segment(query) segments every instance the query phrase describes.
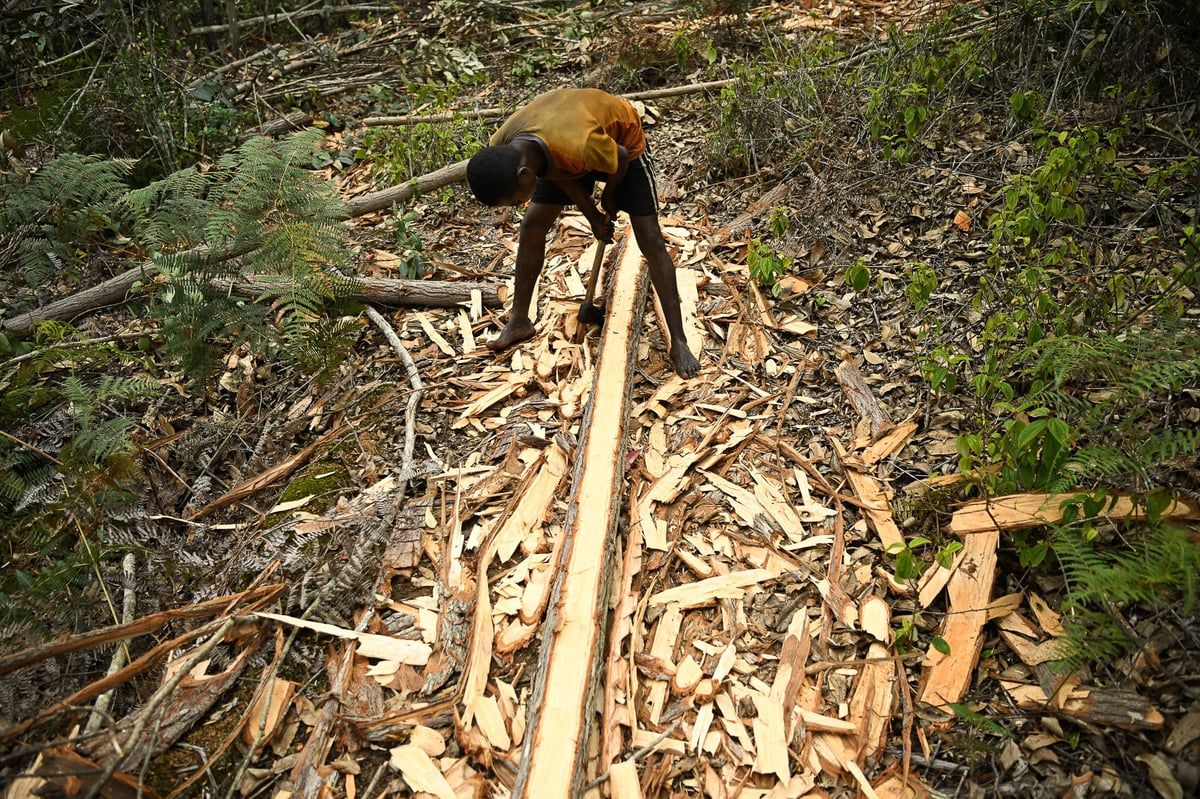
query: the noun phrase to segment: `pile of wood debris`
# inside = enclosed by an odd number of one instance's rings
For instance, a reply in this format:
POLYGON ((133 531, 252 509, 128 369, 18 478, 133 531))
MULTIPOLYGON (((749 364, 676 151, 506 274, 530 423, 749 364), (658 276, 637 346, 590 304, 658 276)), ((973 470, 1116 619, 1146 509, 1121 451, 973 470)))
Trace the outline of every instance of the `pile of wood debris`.
MULTIPOLYGON (((577 336, 575 313, 593 248, 583 218, 567 216, 558 230, 540 286, 538 336, 498 359, 487 358, 477 337, 493 321, 480 305, 405 313, 402 333, 477 371, 455 378, 468 389, 451 427, 486 444, 460 462, 429 475, 420 523, 395 529, 379 568, 378 592, 364 599, 353 628, 277 613, 282 585, 263 580, 238 594, 160 613, 0 659, 0 676, 74 649, 138 638, 190 619, 188 632, 158 643, 127 665, 0 732, 6 742, 19 741, 108 691, 157 668, 158 686, 125 718, 76 747, 67 729, 5 793, 11 799, 57 790, 71 796, 197 795, 221 768, 230 793, 284 797, 493 796, 921 797, 931 794, 914 765, 936 763, 935 735, 964 710, 977 671, 995 676, 1013 707, 1097 725, 1143 730, 1162 727, 1162 714, 1135 692, 1097 689, 1049 670, 1062 627, 1035 595, 995 596, 996 555, 1001 530, 1045 522, 1056 506, 1040 495, 1006 498, 956 509, 948 528, 965 543, 950 568, 933 567, 914 585, 896 581, 888 554, 906 544, 893 512, 893 465, 917 432, 917 422, 889 418, 851 355, 831 369, 854 419, 829 431, 825 447, 797 447, 784 423, 820 364, 813 325, 766 302, 740 263, 717 248, 735 226, 714 233, 668 218, 664 231, 676 257, 692 349, 704 353, 702 374, 690 381, 671 376, 656 323, 642 318, 648 297, 640 253, 631 242, 609 260, 606 326, 577 336), (145 763, 193 733, 230 694, 220 739, 202 752, 203 764, 155 793, 143 783, 145 763), (323 694, 283 675, 284 638, 298 629, 327 646, 323 694), (939 619, 931 644, 901 651, 892 639, 898 613, 939 619), (997 633, 1017 658, 980 663, 986 631, 997 633), (761 388, 754 375, 770 375, 773 391, 761 388)), ((412 475, 391 475, 318 517, 285 507, 295 527, 335 526, 365 512, 412 475)), ((1115 776, 1088 773, 1084 783, 1111 787, 1115 776)), ((1011 742, 1003 758, 1027 757, 1011 742)))

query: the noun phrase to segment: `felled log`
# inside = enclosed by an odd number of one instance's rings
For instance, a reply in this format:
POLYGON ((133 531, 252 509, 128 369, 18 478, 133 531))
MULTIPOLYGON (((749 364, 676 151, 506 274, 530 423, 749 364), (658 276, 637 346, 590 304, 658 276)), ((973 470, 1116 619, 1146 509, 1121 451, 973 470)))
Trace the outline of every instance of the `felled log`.
MULTIPOLYGON (((346 293, 343 298, 356 302, 400 306, 429 307, 451 307, 471 303, 474 292, 478 292, 484 307, 499 307, 503 304, 497 284, 374 278, 359 278, 354 290, 346 293)), ((37 323, 49 319, 71 319, 102 307, 126 301, 135 283, 149 281, 160 273, 152 262, 144 262, 138 266, 95 286, 7 320, 0 320, 0 324, 12 330, 24 331, 32 329, 37 323)), ((269 287, 276 292, 279 288, 279 282, 248 279, 226 284, 236 295, 254 299, 269 287)))
POLYGON ((390 208, 393 204, 404 202, 420 194, 427 193, 465 179, 467 160, 462 160, 403 184, 367 194, 347 201, 346 206, 347 218, 353 218, 372 212, 390 208))
POLYGON ((530 799, 554 799, 580 795, 587 769, 591 738, 599 717, 592 711, 595 692, 603 686, 604 640, 616 525, 620 510, 629 398, 646 295, 646 277, 640 252, 631 239, 616 270, 596 367, 591 399, 581 424, 582 438, 575 460, 572 477, 573 494, 568 511, 561 565, 555 580, 530 708, 531 712, 513 795, 530 799))
MULTIPOLYGON (((356 302, 394 306, 435 307, 450 308, 470 303, 474 292, 479 293, 483 307, 498 308, 503 304, 498 285, 492 284, 429 280, 416 280, 377 278, 356 278, 354 288, 344 294, 338 294, 340 298, 356 302)), ((252 278, 237 281, 230 286, 234 294, 254 300, 266 290, 278 291, 279 281, 266 281, 252 278)))
MULTIPOLYGON (((61 320, 71 319, 101 307, 125 301, 135 283, 152 280, 159 272, 153 262, 145 261, 98 285, 75 293, 37 309, 0 321, 0 327, 18 331, 29 331, 39 322, 50 319, 61 320)), ((348 219, 389 208, 394 204, 404 202, 421 193, 432 191, 465 178, 467 162, 464 160, 419 177, 407 183, 355 198, 346 203, 344 218, 348 219)), ((387 287, 379 286, 374 290, 393 299, 378 299, 367 296, 350 298, 360 301, 405 305, 422 304, 413 299, 419 296, 442 297, 448 289, 439 288, 423 293, 414 286, 400 284, 418 284, 426 281, 388 281, 397 285, 387 287)), ((494 288, 471 284, 463 289, 466 299, 455 299, 450 305, 468 301, 473 289, 487 291, 493 299, 484 298, 484 304, 501 305, 494 288)), ((246 247, 211 255, 222 261, 245 254, 253 248, 246 247)), ((210 255, 208 245, 200 245, 186 254, 203 256, 210 255)))

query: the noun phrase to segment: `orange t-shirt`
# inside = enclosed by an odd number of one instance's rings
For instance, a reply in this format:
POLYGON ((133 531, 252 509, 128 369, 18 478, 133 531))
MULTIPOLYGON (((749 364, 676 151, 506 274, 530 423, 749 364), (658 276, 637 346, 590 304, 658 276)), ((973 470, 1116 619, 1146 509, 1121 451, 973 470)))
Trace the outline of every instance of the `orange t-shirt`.
POLYGON ((493 146, 507 144, 521 135, 534 136, 543 142, 553 160, 547 171, 547 176, 566 179, 577 178, 591 171, 613 174, 618 166, 617 144, 625 147, 632 161, 646 150, 646 142, 638 113, 627 101, 597 89, 563 88, 542 94, 516 112, 490 137, 489 144, 493 146))

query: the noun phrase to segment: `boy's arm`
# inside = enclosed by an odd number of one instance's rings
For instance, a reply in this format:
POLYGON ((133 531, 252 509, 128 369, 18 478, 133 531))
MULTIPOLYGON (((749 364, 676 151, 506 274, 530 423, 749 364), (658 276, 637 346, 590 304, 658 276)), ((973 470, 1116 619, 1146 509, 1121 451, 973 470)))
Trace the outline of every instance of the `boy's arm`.
POLYGON ((607 243, 611 242, 614 232, 613 217, 607 216, 597 208, 579 180, 563 179, 553 181, 567 196, 573 204, 577 206, 587 219, 596 238, 607 243))
POLYGON ((630 161, 628 150, 624 146, 617 144, 618 160, 617 170, 608 177, 601 198, 601 207, 609 219, 615 219, 618 209, 616 205, 616 191, 624 179, 627 172, 630 161))

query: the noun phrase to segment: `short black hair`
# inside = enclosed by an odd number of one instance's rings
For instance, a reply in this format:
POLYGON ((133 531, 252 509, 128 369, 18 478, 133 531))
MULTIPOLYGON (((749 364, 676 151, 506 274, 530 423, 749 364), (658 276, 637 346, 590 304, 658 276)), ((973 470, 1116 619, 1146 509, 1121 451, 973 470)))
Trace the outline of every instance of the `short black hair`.
POLYGON ((506 144, 484 148, 471 157, 467 166, 467 179, 473 193, 480 202, 489 206, 495 206, 516 189, 516 177, 521 161, 521 154, 517 147, 506 144))

